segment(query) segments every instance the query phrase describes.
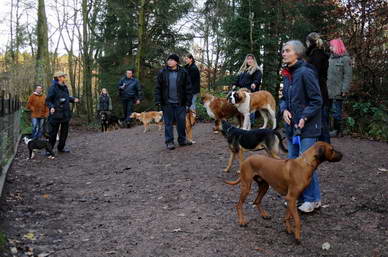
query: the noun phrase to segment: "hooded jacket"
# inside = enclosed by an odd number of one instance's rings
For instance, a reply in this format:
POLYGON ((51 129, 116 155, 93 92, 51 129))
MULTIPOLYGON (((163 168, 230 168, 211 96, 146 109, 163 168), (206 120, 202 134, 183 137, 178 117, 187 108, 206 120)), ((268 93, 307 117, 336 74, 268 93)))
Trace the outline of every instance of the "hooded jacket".
POLYGON ((167 66, 161 70, 157 76, 156 81, 155 92, 154 90, 155 96, 155 104, 159 104, 163 106, 168 105, 169 91, 169 72, 177 72, 177 94, 180 107, 181 106, 191 106, 193 94, 192 95, 191 81, 187 71, 178 65, 176 71, 171 71, 171 69, 167 66))
POLYGON ((38 94, 37 92, 35 92, 28 98, 27 109, 28 109, 32 111, 31 116, 33 118, 46 118, 48 115, 48 110, 45 100, 46 102, 46 97, 41 93, 42 94, 38 94))
POLYGON ((329 59, 329 63, 327 83, 328 93, 330 99, 343 99, 342 93, 346 93, 349 91, 352 78, 352 63, 350 56, 347 54, 340 56, 332 54, 329 59))
POLYGON ((283 79, 283 95, 280 101, 280 109, 282 113, 287 110, 292 114, 291 125, 285 124, 287 138, 292 138, 294 125, 299 123, 300 119, 305 118, 306 120, 301 136, 305 138, 312 137, 318 137, 321 133, 321 116, 322 100, 318 80, 317 73, 312 69, 303 61, 299 60, 296 64, 282 71, 283 79))

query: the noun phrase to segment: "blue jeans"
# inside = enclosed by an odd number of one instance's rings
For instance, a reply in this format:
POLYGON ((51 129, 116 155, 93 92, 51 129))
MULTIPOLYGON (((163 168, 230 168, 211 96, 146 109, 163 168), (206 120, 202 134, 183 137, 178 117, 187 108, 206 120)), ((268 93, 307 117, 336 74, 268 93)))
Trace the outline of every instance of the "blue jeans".
POLYGON ((165 124, 165 144, 174 143, 173 124, 175 120, 176 122, 176 127, 178 135, 178 144, 182 144, 186 142, 186 133, 185 129, 186 123, 186 108, 177 104, 169 104, 165 106, 162 106, 163 115, 163 119, 165 124))
POLYGON ((342 112, 343 100, 334 99, 332 100, 331 109, 332 115, 335 120, 342 120, 342 112))
MULTIPOLYGON (((314 170, 310 185, 306 188, 300 196, 299 199, 300 202, 313 202, 320 201, 321 197, 320 196, 320 187, 317 174, 314 170)), ((299 157, 300 152, 303 153, 317 141, 317 138, 302 138, 301 141, 301 145, 293 144, 291 139, 288 140, 288 158, 293 159, 299 157)))
POLYGON ((44 118, 32 118, 32 139, 37 139, 41 137, 42 135, 43 126, 44 122, 44 118))
POLYGON ((196 101, 199 94, 199 93, 195 94, 194 94, 192 98, 192 104, 190 108, 191 110, 195 111, 196 109, 196 101))

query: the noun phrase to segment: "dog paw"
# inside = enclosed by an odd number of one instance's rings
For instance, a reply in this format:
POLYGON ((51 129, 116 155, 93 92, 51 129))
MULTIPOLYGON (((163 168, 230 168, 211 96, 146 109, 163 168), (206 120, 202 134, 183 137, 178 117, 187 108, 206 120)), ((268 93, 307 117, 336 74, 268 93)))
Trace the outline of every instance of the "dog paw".
POLYGON ((295 239, 295 243, 298 245, 302 244, 301 243, 301 240, 299 239, 295 239))
POLYGON ((226 168, 222 170, 225 172, 228 173, 229 171, 230 170, 226 168))
POLYGON ((220 132, 216 130, 215 129, 214 134, 218 134, 220 132))
POLYGON ((247 227, 249 225, 246 223, 240 223, 240 227, 247 227))
POLYGON ((270 220, 272 217, 268 214, 264 214, 266 215, 261 215, 262 218, 266 220, 270 220))
POLYGON ((240 174, 240 170, 237 170, 236 173, 239 174, 240 174))

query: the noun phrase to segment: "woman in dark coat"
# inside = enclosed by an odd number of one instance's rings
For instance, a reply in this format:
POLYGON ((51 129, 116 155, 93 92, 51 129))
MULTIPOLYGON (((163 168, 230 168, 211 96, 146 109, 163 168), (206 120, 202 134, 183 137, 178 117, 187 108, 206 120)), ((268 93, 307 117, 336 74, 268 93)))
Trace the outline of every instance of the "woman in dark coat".
POLYGON ((325 53, 322 40, 319 34, 314 31, 307 36, 306 41, 307 48, 306 53, 306 60, 317 73, 318 77, 321 94, 323 102, 322 111, 322 132, 318 140, 330 143, 329 122, 329 112, 330 104, 328 95, 327 80, 327 75, 329 63, 329 56, 325 53))
POLYGON ((241 88, 246 88, 253 92, 260 90, 261 81, 262 77, 262 73, 257 63, 255 56, 252 54, 248 54, 238 72, 238 74, 235 82, 233 85, 238 87, 241 88))
POLYGON ((192 93, 193 95, 192 100, 192 104, 190 108, 191 110, 195 111, 196 109, 196 100, 200 92, 200 72, 195 62, 195 60, 192 54, 188 54, 185 59, 186 63, 185 68, 189 75, 191 83, 192 93))
POLYGON ((100 95, 98 99, 97 107, 97 111, 98 113, 102 111, 108 111, 108 112, 112 111, 112 104, 111 97, 110 97, 106 88, 103 88, 101 91, 100 95))
MULTIPOLYGON (((317 73, 306 62, 301 59, 305 49, 301 41, 291 40, 284 45, 282 52, 283 61, 286 65, 286 68, 282 70, 283 80, 283 95, 280 104, 280 109, 285 123, 286 135, 288 139, 288 157, 292 159, 299 157, 299 154, 304 152, 316 142, 321 133, 321 116, 322 100, 317 73), (296 139, 299 134, 300 140, 293 140, 294 135, 296 139)), ((320 207, 321 203, 320 198, 320 188, 317 173, 314 171, 310 185, 305 189, 299 199, 300 206, 297 208, 304 212, 311 212, 320 207)))

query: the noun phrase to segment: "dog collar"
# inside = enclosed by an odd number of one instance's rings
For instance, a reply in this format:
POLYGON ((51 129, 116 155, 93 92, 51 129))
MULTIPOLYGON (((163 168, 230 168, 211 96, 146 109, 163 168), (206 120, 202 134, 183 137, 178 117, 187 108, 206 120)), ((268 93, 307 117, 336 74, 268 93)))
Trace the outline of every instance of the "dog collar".
POLYGON ((303 153, 302 152, 300 155, 303 161, 309 166, 315 169, 317 167, 313 165, 309 162, 308 162, 303 153))

